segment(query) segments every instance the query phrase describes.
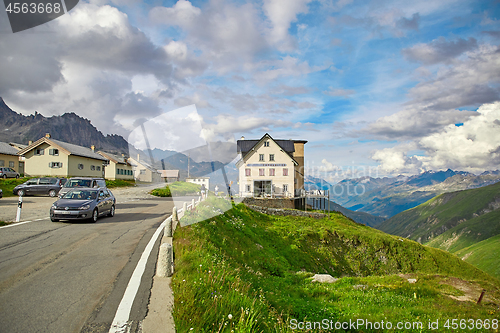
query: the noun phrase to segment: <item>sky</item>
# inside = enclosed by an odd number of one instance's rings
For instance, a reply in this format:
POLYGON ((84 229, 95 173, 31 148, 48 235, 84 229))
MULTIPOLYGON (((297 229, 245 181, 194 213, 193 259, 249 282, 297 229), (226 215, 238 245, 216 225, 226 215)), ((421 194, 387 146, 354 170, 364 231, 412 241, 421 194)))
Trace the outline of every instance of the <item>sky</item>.
MULTIPOLYGON (((120 134, 126 138, 145 122, 154 123, 154 119, 167 119, 166 114, 189 106, 194 111, 184 114, 202 128, 197 135, 190 131, 180 135, 193 142, 222 140, 233 142, 243 136, 248 139, 259 139, 266 133, 277 139, 307 140, 305 155, 309 174, 336 181, 349 176, 390 176, 451 169, 478 173, 500 167, 500 1, 406 1, 388 0, 366 1, 345 0, 175 1, 96 0, 82 1, 68 13, 46 24, 13 34, 5 11, 0 11, 0 95, 13 110, 28 115, 36 111, 46 116, 73 112, 88 119, 104 134, 120 134)), ((168 137, 179 131, 180 122, 163 121, 162 130, 150 125, 150 137, 168 137)))

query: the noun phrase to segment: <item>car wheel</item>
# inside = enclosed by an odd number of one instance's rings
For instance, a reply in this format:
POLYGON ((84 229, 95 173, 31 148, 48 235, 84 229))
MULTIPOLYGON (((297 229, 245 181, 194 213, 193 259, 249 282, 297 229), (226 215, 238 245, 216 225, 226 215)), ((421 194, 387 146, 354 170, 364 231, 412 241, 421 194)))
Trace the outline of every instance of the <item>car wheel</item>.
POLYGON ((16 175, 16 179, 20 178, 19 177, 19 175, 16 175))
POLYGON ((91 222, 96 223, 98 218, 98 212, 97 208, 95 209, 94 210, 92 214, 91 221, 91 222))
POLYGON ((56 192, 55 190, 50 190, 48 194, 49 194, 50 197, 55 197, 57 193, 56 192))
POLYGON ((4 173, 3 178, 6 179, 7 177, 6 173, 5 175, 4 173))
POLYGON ((115 207, 113 204, 108 214, 108 216, 113 217, 115 214, 115 207))
POLYGON ((51 221, 54 222, 59 222, 59 220, 51 217, 51 221))
POLYGON ((17 191, 17 195, 20 196, 24 196, 25 194, 24 190, 21 189, 17 191))

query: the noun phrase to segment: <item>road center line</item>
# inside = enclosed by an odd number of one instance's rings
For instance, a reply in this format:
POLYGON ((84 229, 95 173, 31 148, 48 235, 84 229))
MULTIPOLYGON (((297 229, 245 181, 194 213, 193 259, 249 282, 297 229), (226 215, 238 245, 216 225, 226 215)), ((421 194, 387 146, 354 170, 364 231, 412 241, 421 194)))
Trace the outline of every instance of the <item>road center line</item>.
POLYGON ((140 285, 143 273, 144 273, 147 261, 155 243, 166 224, 166 219, 158 228, 153 235, 143 252, 140 258, 128 284, 122 299, 119 305, 113 321, 109 330, 109 333, 121 333, 128 332, 128 323, 131 309, 140 285))

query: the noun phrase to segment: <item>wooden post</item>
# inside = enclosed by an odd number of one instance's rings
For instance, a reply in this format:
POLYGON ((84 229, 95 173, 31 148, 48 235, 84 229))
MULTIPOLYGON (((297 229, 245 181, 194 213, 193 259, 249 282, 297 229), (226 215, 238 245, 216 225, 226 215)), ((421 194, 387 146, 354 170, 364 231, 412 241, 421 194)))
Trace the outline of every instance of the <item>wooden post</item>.
POLYGON ((478 306, 480 304, 482 300, 486 290, 483 289, 481 294, 477 302, 478 306))

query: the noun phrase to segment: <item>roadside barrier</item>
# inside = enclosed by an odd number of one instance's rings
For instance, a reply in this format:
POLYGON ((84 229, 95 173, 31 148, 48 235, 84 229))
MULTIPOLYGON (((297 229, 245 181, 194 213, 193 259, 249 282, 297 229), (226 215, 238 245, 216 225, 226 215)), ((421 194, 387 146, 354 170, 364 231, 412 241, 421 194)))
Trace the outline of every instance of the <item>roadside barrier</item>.
POLYGON ((177 226, 180 222, 180 220, 184 215, 187 210, 192 210, 203 200, 199 196, 198 201, 192 198, 192 202, 188 205, 185 201, 183 204, 183 208, 179 210, 174 206, 172 211, 172 215, 166 219, 165 223, 164 234, 159 250, 158 259, 156 270, 156 276, 161 277, 171 277, 174 273, 173 240, 173 235, 177 226))
POLYGON ((23 199, 22 195, 19 195, 19 198, 17 211, 16 218, 16 222, 20 222, 21 213, 22 207, 22 203, 23 199))

